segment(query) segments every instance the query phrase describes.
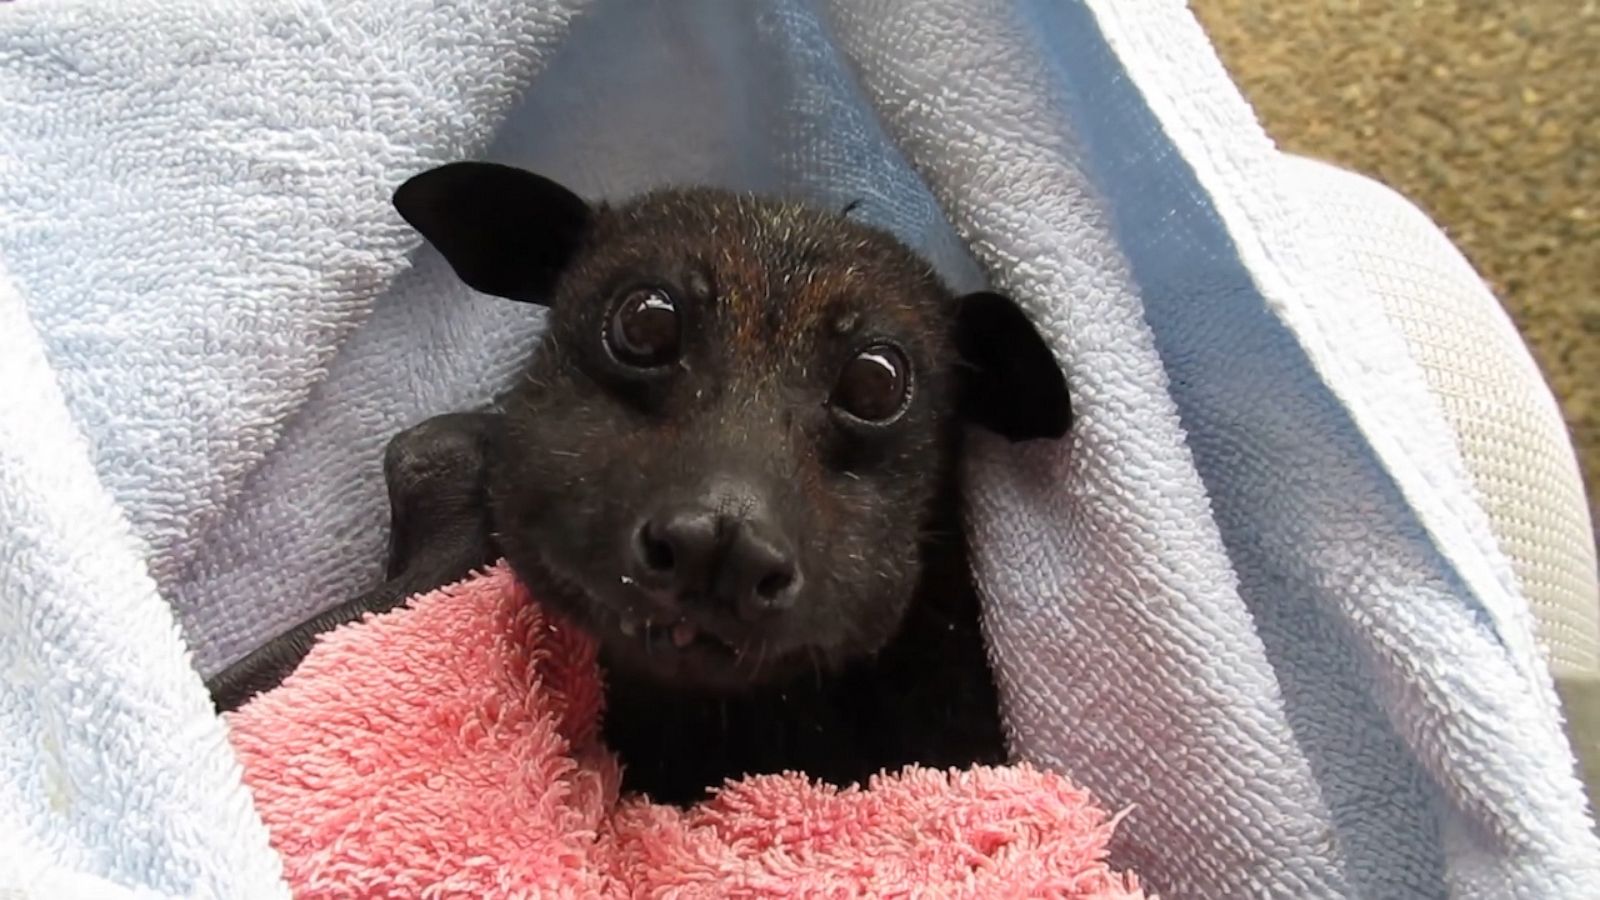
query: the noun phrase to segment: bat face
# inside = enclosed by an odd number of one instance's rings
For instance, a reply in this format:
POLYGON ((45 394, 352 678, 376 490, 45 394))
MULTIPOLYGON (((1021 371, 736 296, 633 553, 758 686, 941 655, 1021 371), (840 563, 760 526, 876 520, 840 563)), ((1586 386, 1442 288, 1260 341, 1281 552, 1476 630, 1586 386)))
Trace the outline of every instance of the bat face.
POLYGON ((921 262, 886 236, 833 216, 782 204, 702 191, 656 195, 597 217, 589 241, 566 268, 552 298, 548 332, 525 377, 508 398, 505 454, 493 488, 500 540, 517 569, 564 584, 565 611, 602 638, 610 662, 689 684, 720 689, 875 652, 894 634, 914 591, 928 505, 949 468, 957 440, 952 368, 959 361, 951 332, 956 301, 921 262))
POLYGON ((496 541, 522 579, 600 640, 609 666, 664 682, 711 691, 735 690, 873 655, 894 636, 916 594, 933 500, 954 475, 963 423, 983 425, 1018 440, 1064 433, 1070 413, 1063 377, 1039 335, 1014 303, 991 293, 955 297, 918 257, 886 233, 798 204, 704 189, 660 191, 616 207, 593 207, 547 179, 507 167, 462 162, 419 175, 397 192, 396 205, 475 289, 551 307, 546 331, 523 377, 502 402, 506 425, 487 478, 496 541))

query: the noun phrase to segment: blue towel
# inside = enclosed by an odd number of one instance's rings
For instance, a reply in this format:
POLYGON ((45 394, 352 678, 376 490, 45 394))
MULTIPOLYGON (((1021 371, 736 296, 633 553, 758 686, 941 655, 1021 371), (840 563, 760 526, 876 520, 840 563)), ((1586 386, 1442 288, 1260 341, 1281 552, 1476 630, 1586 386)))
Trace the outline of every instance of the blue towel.
POLYGON ((975 561, 1014 754, 1071 773, 1114 808, 1131 807, 1115 853, 1164 896, 1576 897, 1600 884, 1600 858, 1526 603, 1473 495, 1437 404, 1372 295, 1348 276, 1337 240, 1300 192, 1179 0, 665 3, 618 0, 57 0, 0 7, 0 672, 0 885, 59 895, 283 896, 275 860, 199 680, 313 611, 352 596, 380 575, 386 517, 379 462, 386 437, 425 416, 482 402, 513 374, 541 325, 540 311, 471 294, 390 210, 388 195, 407 175, 452 159, 485 157, 535 168, 599 200, 670 182, 704 182, 857 208, 928 255, 958 288, 989 283, 1014 294, 1042 325, 1068 374, 1080 421, 1060 446, 977 445, 970 499, 975 561))

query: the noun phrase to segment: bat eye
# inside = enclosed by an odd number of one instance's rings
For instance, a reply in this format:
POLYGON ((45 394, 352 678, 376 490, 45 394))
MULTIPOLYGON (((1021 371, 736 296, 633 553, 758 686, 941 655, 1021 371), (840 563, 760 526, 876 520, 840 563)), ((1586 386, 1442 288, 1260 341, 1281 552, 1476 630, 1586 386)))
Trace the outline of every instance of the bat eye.
POLYGON ((654 368, 674 362, 679 354, 680 328, 679 312, 671 296, 660 288, 638 288, 625 295, 613 314, 606 333, 607 344, 612 354, 622 363, 639 368, 654 368))
POLYGON ((910 367, 902 351, 888 344, 875 344, 861 351, 843 367, 829 401, 830 408, 852 418, 872 424, 884 424, 894 419, 906 408, 910 394, 910 367))

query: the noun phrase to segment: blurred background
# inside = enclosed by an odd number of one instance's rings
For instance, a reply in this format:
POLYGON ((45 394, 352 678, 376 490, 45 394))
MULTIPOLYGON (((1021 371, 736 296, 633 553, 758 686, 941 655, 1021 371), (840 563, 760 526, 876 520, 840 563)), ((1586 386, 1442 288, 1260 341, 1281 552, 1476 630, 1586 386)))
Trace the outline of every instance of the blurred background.
MULTIPOLYGON (((1287 151, 1326 160, 1375 177, 1399 191, 1432 215, 1483 275, 1512 315, 1560 401, 1583 467, 1592 517, 1600 521, 1600 178, 1600 0, 1190 0, 1190 4, 1270 135, 1287 151)), ((1561 689, 1572 735, 1587 769, 1591 800, 1600 799, 1600 685, 1563 682, 1561 689)))

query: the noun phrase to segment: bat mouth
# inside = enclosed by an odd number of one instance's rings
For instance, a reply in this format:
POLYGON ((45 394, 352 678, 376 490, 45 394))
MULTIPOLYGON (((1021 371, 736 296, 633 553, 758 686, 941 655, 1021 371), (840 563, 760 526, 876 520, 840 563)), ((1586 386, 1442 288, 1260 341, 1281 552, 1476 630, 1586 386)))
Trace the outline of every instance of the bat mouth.
POLYGON ((719 650, 731 655, 737 651, 731 644, 684 618, 673 622, 658 622, 625 615, 617 617, 615 629, 620 635, 627 639, 637 640, 647 649, 670 647, 678 651, 688 651, 692 649, 719 650))
POLYGON ((621 580, 604 579, 599 585, 524 544, 507 555, 515 572, 546 602, 600 643, 601 661, 611 674, 642 678, 664 685, 715 692, 740 691, 771 679, 781 667, 785 644, 779 635, 697 615, 679 603, 621 580))
POLYGON ((784 648, 778 635, 740 629, 737 635, 728 634, 718 623, 655 603, 637 603, 642 598, 628 597, 634 602, 611 603, 591 597, 589 627, 602 644, 602 659, 612 670, 645 677, 660 684, 717 692, 744 690, 772 679, 783 671, 784 648))

